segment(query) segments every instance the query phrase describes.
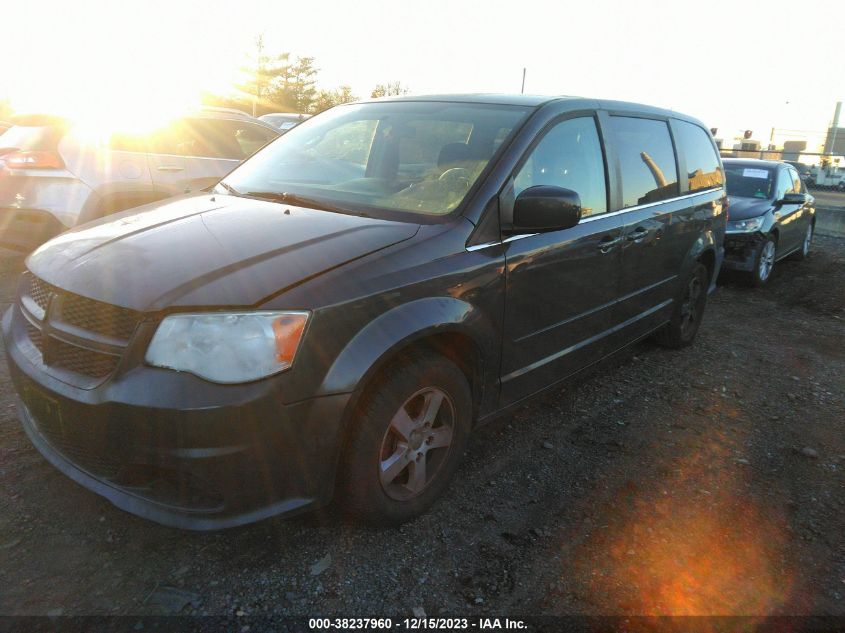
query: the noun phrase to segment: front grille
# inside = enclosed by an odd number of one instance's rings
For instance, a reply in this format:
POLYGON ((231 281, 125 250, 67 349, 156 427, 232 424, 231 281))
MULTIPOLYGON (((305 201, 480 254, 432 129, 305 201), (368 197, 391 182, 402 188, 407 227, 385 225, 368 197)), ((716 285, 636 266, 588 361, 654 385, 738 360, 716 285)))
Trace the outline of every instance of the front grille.
POLYGON ((60 318, 64 322, 79 328, 121 340, 129 340, 139 320, 139 316, 136 312, 120 307, 68 293, 64 293, 62 298, 60 318))
POLYGON ((53 287, 34 275, 29 275, 30 279, 29 294, 35 302, 42 310, 46 310, 48 303, 50 293, 53 291, 53 287))
POLYGON ((69 434, 61 433, 57 429, 44 427, 43 418, 38 421, 38 428, 52 446, 68 459, 90 474, 102 478, 112 479, 118 475, 123 463, 117 459, 110 457, 106 451, 101 452, 90 447, 90 439, 76 438, 69 434))
MULTIPOLYGON (((35 347, 43 354, 42 359, 48 365, 98 381, 104 379, 114 371, 120 360, 121 355, 140 320, 141 314, 135 311, 77 295, 56 287, 28 272, 29 284, 23 284, 32 301, 44 311, 45 318, 49 318, 51 329, 60 330, 63 325, 72 326, 74 335, 85 338, 85 332, 90 333, 93 348, 111 345, 116 353, 105 353, 81 344, 69 343, 50 334, 44 335, 41 323, 35 323, 42 315, 34 315, 26 323, 27 334, 35 347), (103 336, 112 340, 104 341, 103 336)), ((90 386, 90 381, 86 381, 86 386, 90 386)))
POLYGON ((43 353, 43 346, 42 335, 41 330, 29 323, 27 323, 27 332, 30 339, 33 344, 37 349, 43 353))
POLYGON ((94 378, 105 378, 115 369, 120 359, 118 356, 98 352, 79 347, 53 338, 50 342, 51 350, 51 360, 50 365, 59 367, 63 369, 94 378))

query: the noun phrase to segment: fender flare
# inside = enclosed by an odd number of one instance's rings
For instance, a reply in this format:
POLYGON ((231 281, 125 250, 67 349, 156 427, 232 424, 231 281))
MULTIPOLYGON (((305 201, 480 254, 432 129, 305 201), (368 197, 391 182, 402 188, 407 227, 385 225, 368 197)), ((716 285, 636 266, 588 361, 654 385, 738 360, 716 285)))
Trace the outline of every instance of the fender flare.
POLYGON ((717 248, 717 243, 712 228, 708 228, 697 238, 688 251, 683 260, 678 278, 678 287, 680 288, 695 263, 707 252, 712 252, 714 259, 714 266, 711 272, 711 284, 715 283, 715 278, 719 272, 717 248))
MULTIPOLYGON (((360 392, 374 374, 391 358, 402 349, 421 339, 440 334, 461 334, 473 342, 479 355, 481 373, 485 374, 497 368, 498 340, 497 328, 481 310, 464 300, 446 296, 416 299, 396 306, 371 321, 355 335, 337 357, 329 369, 318 391, 318 396, 339 393, 360 392)), ((490 382, 483 376, 479 376, 482 385, 490 382)))

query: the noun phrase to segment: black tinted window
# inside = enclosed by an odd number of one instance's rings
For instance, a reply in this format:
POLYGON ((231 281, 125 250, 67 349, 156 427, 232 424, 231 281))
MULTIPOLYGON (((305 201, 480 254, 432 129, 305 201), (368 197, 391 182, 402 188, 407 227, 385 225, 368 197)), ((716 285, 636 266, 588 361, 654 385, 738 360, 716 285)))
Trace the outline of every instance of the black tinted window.
POLYGON ((675 129, 677 133, 676 141, 680 152, 684 154, 690 193, 723 185, 723 176, 718 156, 710 139, 709 133, 696 125, 682 121, 675 121, 675 129))
POLYGON ((246 158, 278 135, 275 132, 249 122, 218 119, 186 119, 177 122, 153 135, 150 149, 153 153, 240 160, 246 158))
POLYGON ((235 135, 236 129, 232 126, 230 121, 211 119, 187 119, 184 124, 186 134, 182 153, 189 156, 232 159, 241 159, 245 157, 235 135))
POLYGON ((648 119, 615 116, 610 118, 620 162, 623 196, 623 208, 663 200, 677 196, 679 192, 677 172, 674 152, 668 127, 665 122, 648 119))
POLYGON ((250 156, 266 144, 278 137, 279 134, 262 126, 247 122, 226 121, 227 125, 231 126, 236 141, 241 151, 242 158, 246 158, 250 156))
POLYGON ((534 148, 514 179, 515 196, 530 186, 551 185, 562 187, 575 191, 581 199, 583 217, 607 211, 606 200, 605 171, 602 151, 594 120, 588 117, 565 120, 553 127, 534 148))

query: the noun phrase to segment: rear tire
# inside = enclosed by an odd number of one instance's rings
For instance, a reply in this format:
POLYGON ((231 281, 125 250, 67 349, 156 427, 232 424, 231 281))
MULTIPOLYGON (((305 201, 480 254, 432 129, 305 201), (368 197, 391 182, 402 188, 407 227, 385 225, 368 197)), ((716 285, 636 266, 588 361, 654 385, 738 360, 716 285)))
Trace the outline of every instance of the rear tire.
POLYGON ((353 426, 342 461, 339 504, 352 517, 369 524, 394 525, 406 522, 425 512, 445 490, 457 469, 468 441, 472 417, 472 399, 469 385, 462 371, 444 357, 428 352, 419 352, 393 363, 380 373, 365 395, 352 422, 353 426))
POLYGON ((806 260, 809 254, 814 234, 814 227, 811 221, 808 225, 801 248, 797 252, 792 255, 793 259, 800 261, 806 260))
POLYGON ((699 261, 693 268, 686 280, 683 287, 680 300, 677 302, 670 322, 655 333, 654 340, 660 345, 668 348, 679 349, 691 345, 694 340, 702 320, 706 303, 710 276, 707 268, 699 261))

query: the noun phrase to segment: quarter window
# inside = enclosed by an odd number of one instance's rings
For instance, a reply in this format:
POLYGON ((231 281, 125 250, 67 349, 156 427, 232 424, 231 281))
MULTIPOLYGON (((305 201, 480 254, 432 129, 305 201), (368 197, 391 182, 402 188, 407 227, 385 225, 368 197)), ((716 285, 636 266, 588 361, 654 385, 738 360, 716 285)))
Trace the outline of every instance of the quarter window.
POLYGON ((590 117, 581 117, 563 121, 552 128, 532 151, 514 179, 514 190, 515 196, 530 187, 540 185, 552 185, 569 189, 579 194, 582 206, 582 215, 586 217, 606 212, 607 206, 604 159, 594 119, 590 117))
POLYGON ((622 208, 665 200, 679 195, 678 177, 673 147, 667 124, 662 121, 639 118, 612 116, 610 119, 620 163, 623 198, 622 208))
POLYGON ((675 120, 674 124, 677 135, 676 141, 680 152, 684 155, 686 164, 689 192, 695 192, 721 186, 724 181, 721 165, 713 144, 708 133, 698 126, 691 123, 675 120))

